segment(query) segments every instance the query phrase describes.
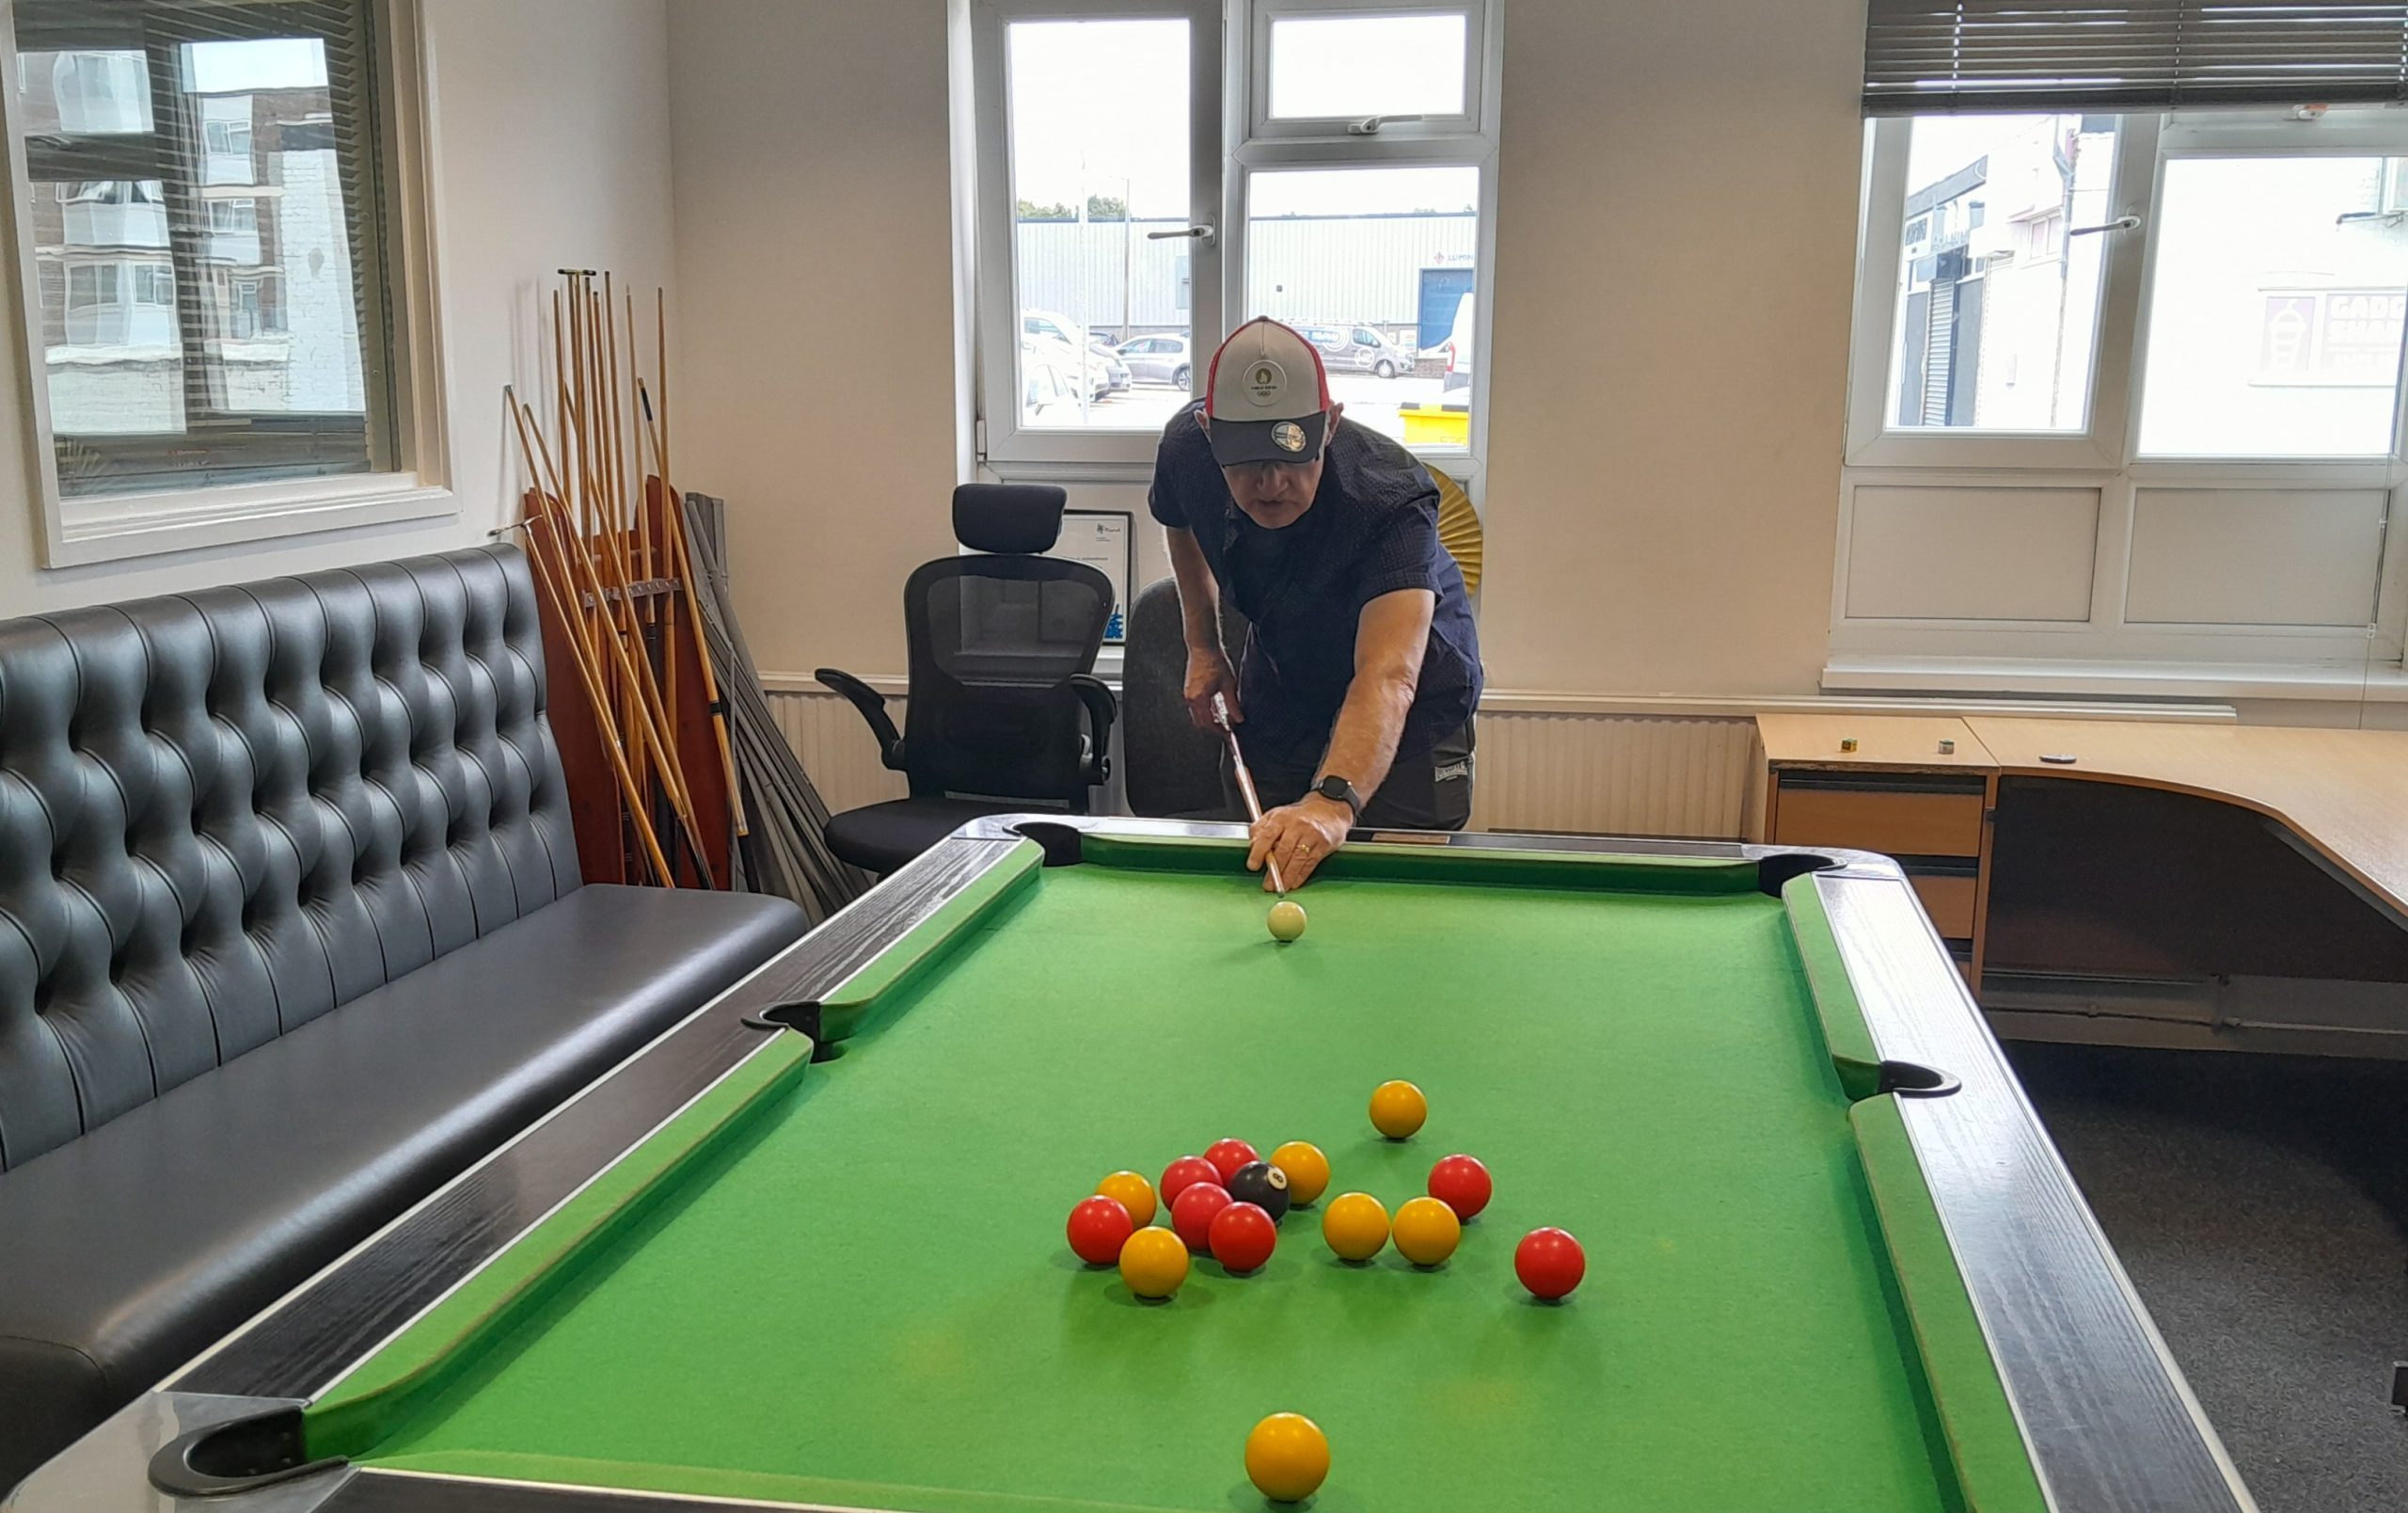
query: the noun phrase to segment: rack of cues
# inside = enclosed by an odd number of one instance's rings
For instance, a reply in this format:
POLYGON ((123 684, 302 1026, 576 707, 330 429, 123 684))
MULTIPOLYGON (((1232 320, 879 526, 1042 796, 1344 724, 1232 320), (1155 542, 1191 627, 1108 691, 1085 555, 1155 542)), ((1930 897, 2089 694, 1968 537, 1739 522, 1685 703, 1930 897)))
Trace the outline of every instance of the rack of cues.
POLYGON ((570 792, 584 879, 712 888, 732 884, 741 872, 746 821, 720 692, 706 647, 681 497, 673 486, 665 296, 653 293, 651 379, 642 366, 636 296, 606 272, 562 268, 562 285, 552 291, 548 415, 506 386, 503 398, 529 480, 518 527, 536 580, 549 678, 548 711, 570 792))

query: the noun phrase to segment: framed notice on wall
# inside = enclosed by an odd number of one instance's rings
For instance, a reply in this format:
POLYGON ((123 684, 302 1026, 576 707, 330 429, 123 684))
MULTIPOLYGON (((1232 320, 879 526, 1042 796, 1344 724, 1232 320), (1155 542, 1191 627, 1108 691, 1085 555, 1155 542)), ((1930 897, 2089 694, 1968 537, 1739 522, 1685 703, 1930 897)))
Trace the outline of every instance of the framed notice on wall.
POLYGON ((1123 644, 1134 570, 1134 534, 1133 511, 1065 510, 1057 544, 1042 555, 1083 563, 1100 569, 1111 581, 1114 606, 1104 638, 1106 645, 1123 644))

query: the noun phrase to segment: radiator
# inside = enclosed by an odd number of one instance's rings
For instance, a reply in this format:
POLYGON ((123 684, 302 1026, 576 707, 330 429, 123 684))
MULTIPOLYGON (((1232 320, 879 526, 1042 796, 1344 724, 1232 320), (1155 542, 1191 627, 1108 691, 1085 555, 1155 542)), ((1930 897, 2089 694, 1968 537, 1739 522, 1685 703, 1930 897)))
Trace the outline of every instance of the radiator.
MULTIPOLYGON (((1529 830, 1720 838, 1738 836, 1752 745, 1752 722, 1745 718, 1492 711, 1480 718, 1473 827, 1487 830, 1529 830)), ((832 811, 904 796, 902 775, 883 770, 864 722, 844 699, 823 693, 788 690, 769 693, 781 726, 832 811)), ((903 719, 903 700, 894 697, 887 707, 899 726, 903 719)))

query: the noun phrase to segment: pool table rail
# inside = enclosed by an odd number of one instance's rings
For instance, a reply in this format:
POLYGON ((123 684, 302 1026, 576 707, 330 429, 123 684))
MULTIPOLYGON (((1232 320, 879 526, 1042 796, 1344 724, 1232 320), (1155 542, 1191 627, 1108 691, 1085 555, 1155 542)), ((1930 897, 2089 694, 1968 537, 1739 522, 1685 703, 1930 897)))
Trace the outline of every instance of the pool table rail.
MULTIPOLYGON (((456 1478, 336 1465, 202 1502, 161 1487, 150 1469, 163 1449, 179 1443, 204 1474, 230 1472, 208 1431, 246 1419, 288 1417, 422 1316, 766 1046, 785 1023, 818 1037, 823 1005, 860 1002, 910 968, 895 950, 933 920, 946 935, 993 900, 1003 872, 1026 868, 1031 846, 1068 865, 1090 838, 1238 846, 1244 827, 1043 814, 971 823, 318 1274, 36 1473, 0 1505, 8 1513, 210 1507, 215 1513, 388 1513, 404 1506, 452 1513, 617 1513, 726 1506, 717 1500, 456 1478)), ((1802 954, 1817 1004, 1846 1002, 1861 1016, 1880 1081, 1857 1095, 1893 1101, 2051 1509, 2057 1513, 2252 1513, 2255 1506, 2008 1069, 1945 949, 1895 864, 1871 853, 1706 842, 1360 832, 1357 866, 1385 857, 1626 858, 1753 867, 1762 892, 1808 890, 1837 948, 1802 954)))

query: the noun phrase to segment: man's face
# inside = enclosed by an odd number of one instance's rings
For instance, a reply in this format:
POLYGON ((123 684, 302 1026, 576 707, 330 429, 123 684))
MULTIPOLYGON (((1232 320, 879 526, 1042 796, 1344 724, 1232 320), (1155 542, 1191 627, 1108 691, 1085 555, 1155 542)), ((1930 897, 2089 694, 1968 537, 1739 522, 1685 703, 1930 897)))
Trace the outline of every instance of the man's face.
MULTIPOLYGON (((1221 469, 1229 490, 1239 509, 1259 526, 1275 531, 1292 525, 1312 506, 1323 471, 1328 445, 1325 440, 1322 455, 1307 463, 1259 463, 1221 469)), ((1325 434, 1333 438, 1343 406, 1331 406, 1325 434)), ((1199 412, 1197 420, 1209 429, 1209 423, 1199 412)))

